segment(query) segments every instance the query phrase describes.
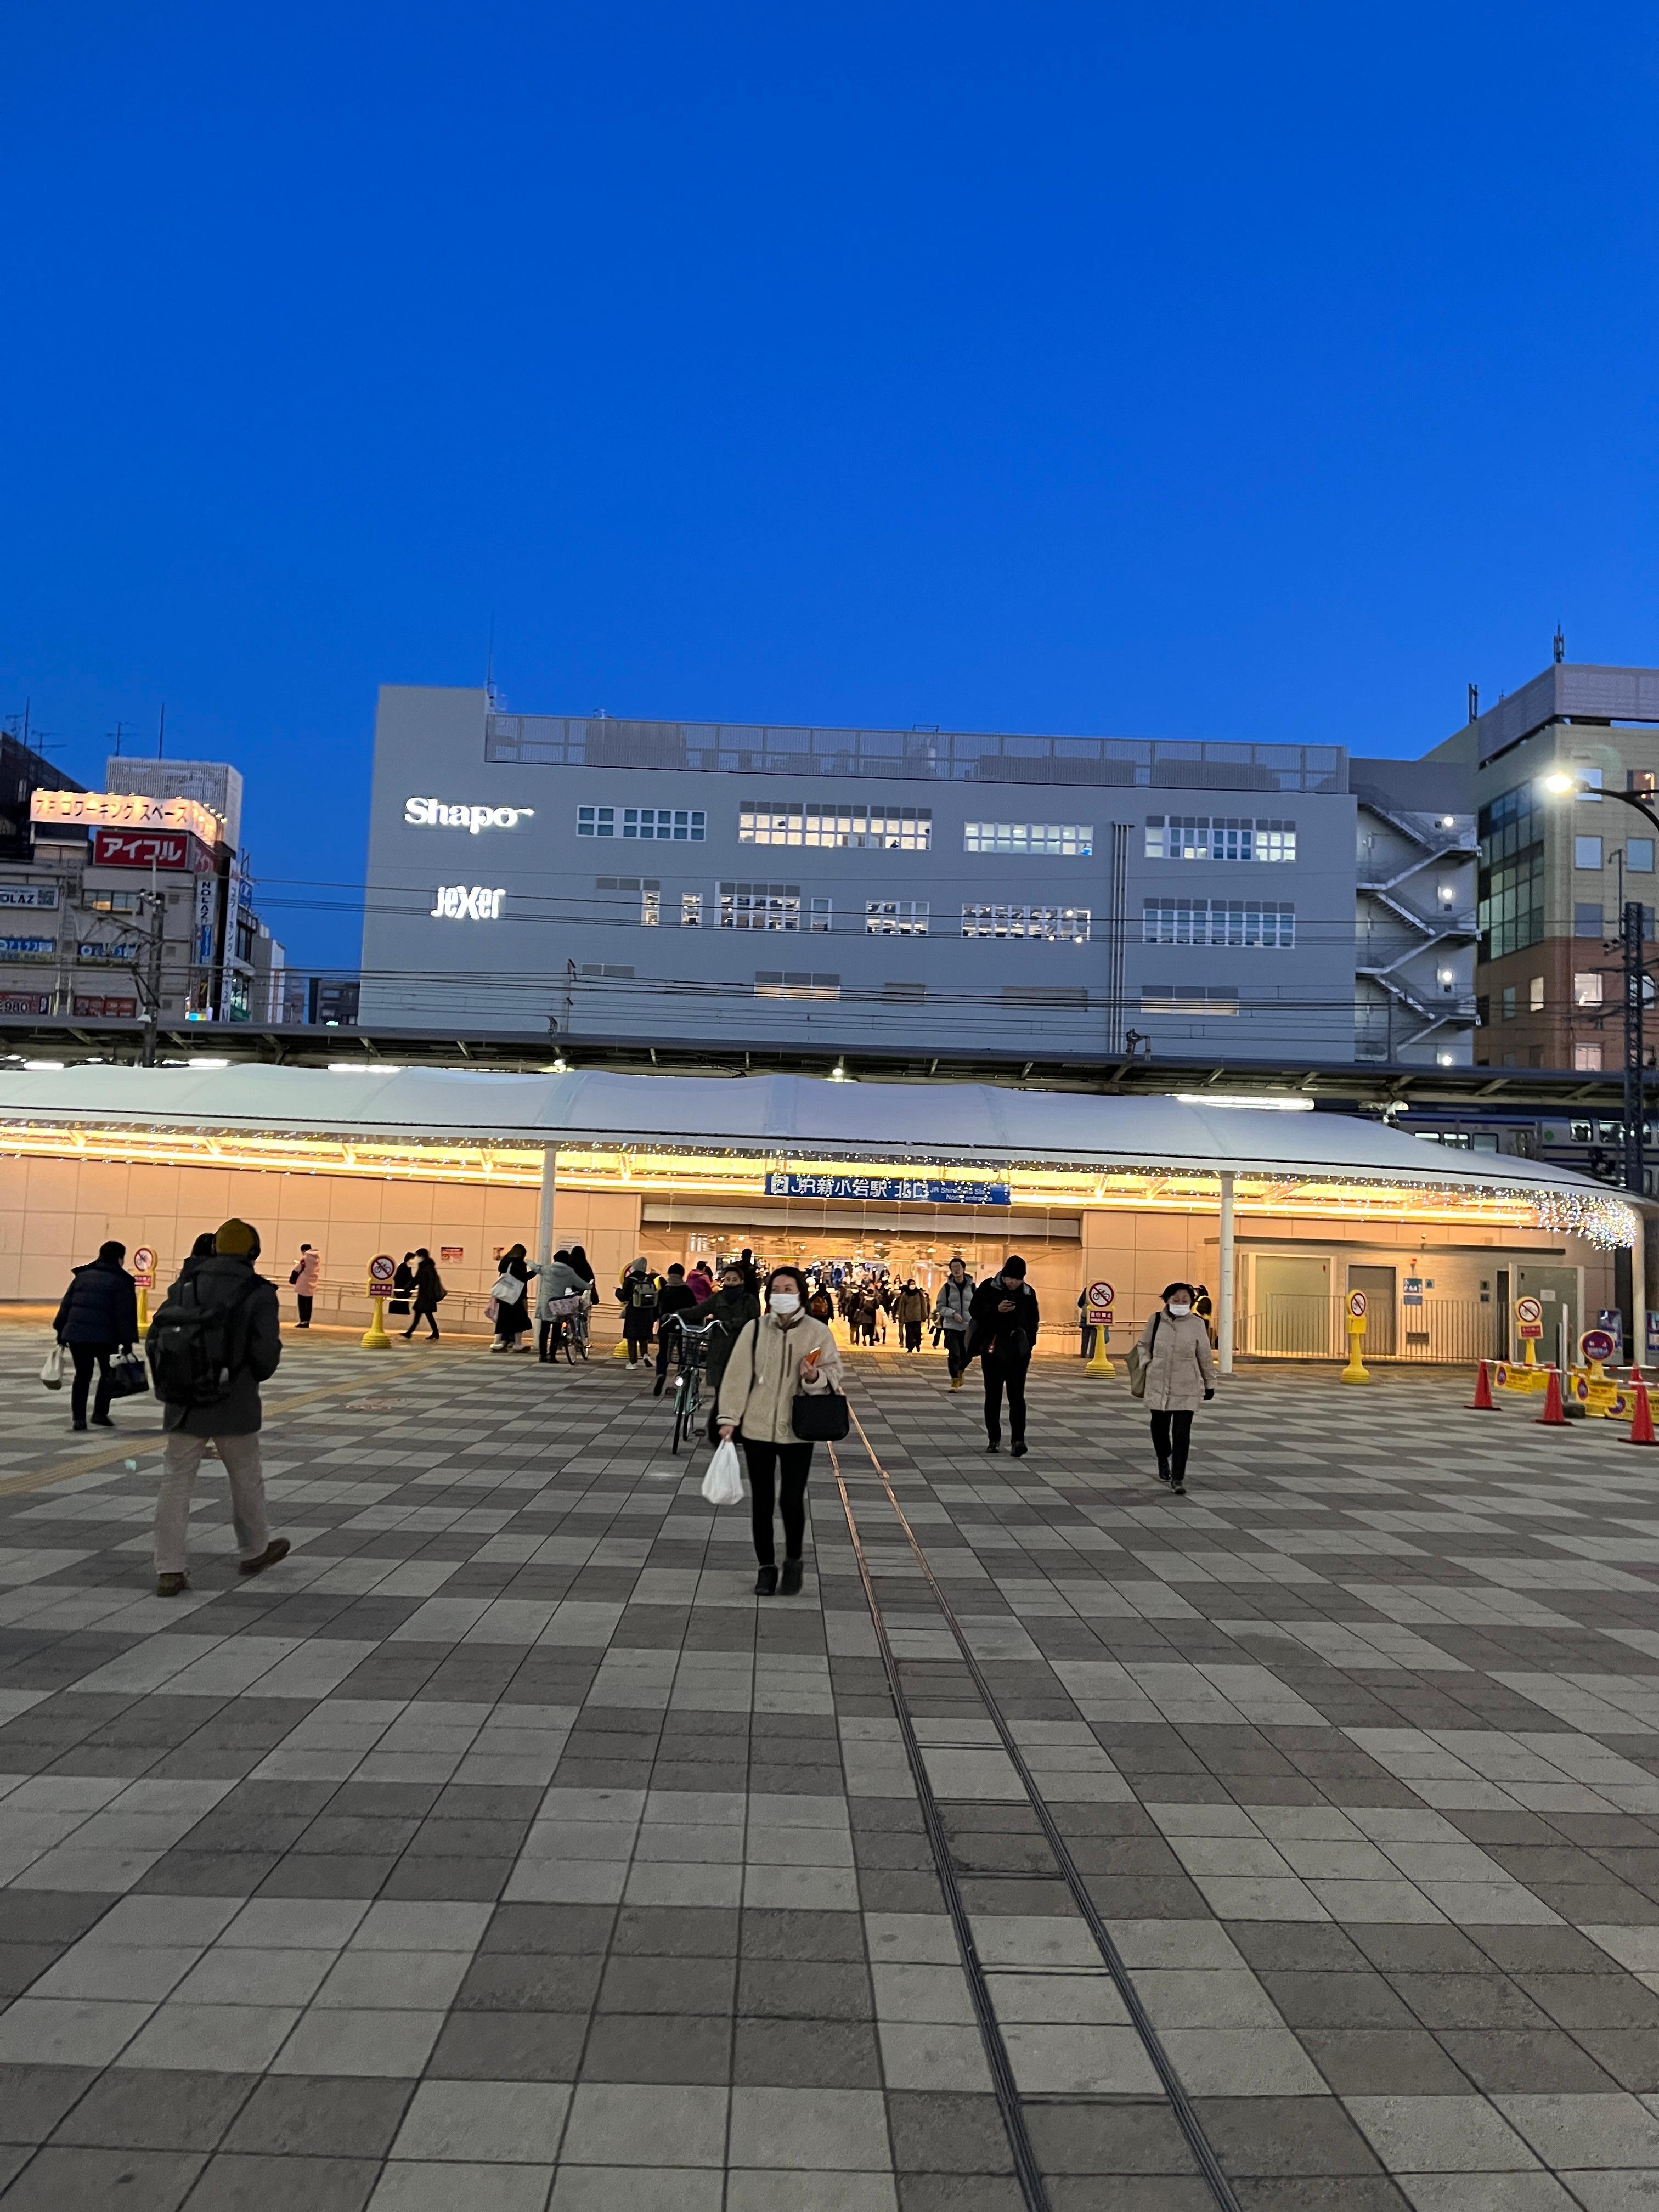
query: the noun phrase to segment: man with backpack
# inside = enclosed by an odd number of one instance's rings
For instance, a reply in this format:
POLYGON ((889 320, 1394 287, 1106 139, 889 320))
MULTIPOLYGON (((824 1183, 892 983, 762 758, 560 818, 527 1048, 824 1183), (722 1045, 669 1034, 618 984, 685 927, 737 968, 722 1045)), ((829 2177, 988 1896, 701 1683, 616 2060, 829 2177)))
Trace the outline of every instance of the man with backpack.
POLYGON ((289 1541, 268 1536, 258 1439, 262 1414, 259 1385, 275 1371, 282 1357, 276 1287, 253 1270, 261 1246, 257 1230, 234 1218, 216 1231, 214 1254, 174 1283, 150 1325, 145 1345, 167 1438, 155 1516, 155 1553, 158 1596, 175 1596, 188 1589, 186 1546, 191 1490, 210 1439, 228 1477, 240 1575, 253 1576, 289 1554, 289 1541))
POLYGON ((656 1326, 659 1293, 664 1286, 660 1279, 650 1271, 647 1259, 642 1255, 635 1259, 623 1276, 616 1295, 622 1308, 622 1319, 629 1368, 636 1367, 650 1346, 656 1326))

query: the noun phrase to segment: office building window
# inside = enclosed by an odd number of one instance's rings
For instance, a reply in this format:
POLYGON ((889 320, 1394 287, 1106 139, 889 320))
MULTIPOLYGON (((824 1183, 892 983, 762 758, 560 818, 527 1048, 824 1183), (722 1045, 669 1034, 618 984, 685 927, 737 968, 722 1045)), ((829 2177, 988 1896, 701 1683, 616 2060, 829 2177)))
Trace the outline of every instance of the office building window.
POLYGON ((1627 772, 1627 789, 1632 793, 1652 797, 1659 787, 1659 771, 1632 769, 1627 772))
POLYGON ((119 915, 133 915, 142 911, 140 895, 134 892, 99 890, 87 894, 85 903, 89 911, 103 914, 119 915))
POLYGON ((929 902, 894 900, 890 901, 867 901, 866 904, 866 934, 927 934, 929 924, 929 902))
POLYGON ((1064 825, 969 822, 964 825, 964 851, 972 854, 1005 854, 1066 857, 1090 857, 1092 853, 1093 825, 1064 825))
POLYGON ((681 927, 701 927, 702 921, 703 900, 701 893, 687 892, 681 896, 681 927))
POLYGON ((1571 765, 1571 773, 1587 787, 1576 795, 1582 801, 1601 803, 1603 779, 1602 766, 1592 764, 1585 757, 1574 757, 1571 765))
POLYGON ((1054 942, 1086 943, 1091 936, 1091 909, 1036 906, 1005 905, 963 905, 961 910, 961 934, 965 938, 1015 938, 1054 942))
POLYGON ((580 975, 586 979, 619 981, 635 979, 635 969, 631 965, 611 963, 584 963, 580 969, 580 975))
POLYGON ((1543 1011, 1545 1005, 1545 979, 1542 975, 1531 978, 1528 984, 1528 1004, 1530 1012, 1538 1012, 1543 1011))
POLYGON ((1604 1004, 1604 978, 1601 972, 1579 972, 1573 975, 1574 1005, 1581 1008, 1600 1008, 1604 1004))
POLYGON ((642 926, 657 927, 660 921, 660 890, 648 890, 641 892, 641 921, 642 926))
POLYGON ((1199 817, 1152 816, 1146 818, 1145 857, 1151 860, 1289 862, 1297 858, 1297 825, 1293 821, 1241 817, 1199 817))
POLYGON ((1506 1021, 1515 1019, 1518 1011, 1518 988, 1515 986, 1505 986, 1502 993, 1502 1018, 1506 1021))
POLYGON ((740 843, 830 849, 878 849, 924 852, 931 849, 932 810, 924 808, 812 802, 767 803, 746 799, 740 802, 738 836, 740 843))
POLYGON ((737 882, 722 882, 718 885, 719 926, 725 928, 799 931, 800 925, 800 891, 798 884, 737 882))
POLYGON ((1601 939, 1605 933, 1605 920, 1603 908, 1599 902, 1575 902, 1573 935, 1578 939, 1601 939))
POLYGON ((781 998, 834 1000, 840 997, 841 979, 838 974, 811 973, 805 971, 755 971, 754 991, 757 998, 781 998))
POLYGON ((1194 985, 1147 985, 1140 988, 1139 1012, 1146 1015, 1189 1015, 1236 1017, 1240 1012, 1239 994, 1237 988, 1194 985))
POLYGON ((1602 866, 1602 839, 1598 836, 1577 836, 1574 839, 1574 865, 1577 869, 1599 871, 1602 866))
POLYGON ((1492 961, 1540 942, 1544 933, 1544 812, 1533 783, 1517 786, 1482 807, 1478 814, 1479 859, 1479 926, 1482 940, 1481 958, 1492 961))
POLYGON ((1574 1072, 1591 1073, 1601 1071, 1602 1066, 1602 1046, 1599 1043, 1575 1043, 1572 1048, 1574 1072))
POLYGON ((1219 900, 1164 898, 1144 900, 1142 942, 1151 944, 1292 949, 1295 943, 1295 907, 1291 904, 1249 899, 1219 900))
POLYGON ((617 807, 586 805, 578 808, 577 832, 580 836, 655 841, 704 842, 706 835, 706 811, 700 810, 617 807))
POLYGON ((1633 872, 1654 872, 1655 839, 1632 837, 1626 840, 1625 849, 1626 869, 1633 872))
POLYGON ((809 899, 808 931, 814 933, 830 933, 833 925, 833 907, 831 899, 827 896, 815 896, 809 899))

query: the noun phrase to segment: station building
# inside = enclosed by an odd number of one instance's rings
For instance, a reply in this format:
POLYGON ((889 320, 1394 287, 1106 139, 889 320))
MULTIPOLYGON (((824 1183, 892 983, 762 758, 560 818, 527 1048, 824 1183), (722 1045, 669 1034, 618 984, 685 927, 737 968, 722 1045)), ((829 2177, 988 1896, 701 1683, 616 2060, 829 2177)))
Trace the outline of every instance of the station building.
POLYGON ((1115 1343, 1139 1328, 1171 1279, 1205 1283, 1215 1301, 1224 1356, 1330 1357, 1340 1348, 1344 1299, 1366 1291, 1373 1357, 1459 1361, 1506 1352, 1509 1310, 1523 1291, 1546 1304, 1548 1354, 1613 1305, 1614 1255, 1632 1251, 1635 1341, 1643 1342, 1647 1283, 1641 1207, 1565 1169, 1510 1156, 1453 1152, 1352 1115, 1181 1098, 1041 1093, 993 1086, 571 1073, 544 1075, 236 1066, 198 1070, 94 1066, 0 1073, 0 1300, 57 1300, 70 1267, 109 1236, 155 1249, 165 1284, 202 1230, 235 1212, 260 1226, 267 1271, 283 1283, 302 1241, 323 1253, 322 1320, 362 1321, 369 1260, 427 1246, 453 1293, 445 1323, 477 1327, 503 1249, 585 1243, 604 1292, 599 1323, 615 1328, 611 1286, 640 1252, 657 1267, 750 1248, 763 1262, 839 1263, 936 1283, 956 1251, 983 1278, 1012 1250, 1025 1257, 1044 1315, 1044 1352, 1075 1346, 1079 1292, 1093 1281, 1113 1286, 1115 1343))
POLYGON ((487 691, 386 686, 377 714, 360 1018, 368 1028, 468 1026, 572 1044, 723 1036, 850 1048, 874 1043, 933 1052, 1121 1054, 1459 1066, 1469 1060, 1474 1019, 1474 836, 1458 771, 1393 761, 1351 762, 1343 747, 648 721, 505 714, 487 691))

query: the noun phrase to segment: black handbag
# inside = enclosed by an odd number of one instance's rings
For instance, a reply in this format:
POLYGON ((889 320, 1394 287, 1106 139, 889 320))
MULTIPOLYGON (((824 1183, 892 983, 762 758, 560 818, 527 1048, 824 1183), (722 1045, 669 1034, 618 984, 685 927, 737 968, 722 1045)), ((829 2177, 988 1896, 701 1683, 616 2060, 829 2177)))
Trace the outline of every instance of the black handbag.
POLYGON ((144 1358, 128 1346, 110 1360, 107 1368, 107 1391, 111 1400, 148 1394, 149 1383, 144 1358))
POLYGON ((817 1392, 798 1391, 793 1402, 792 1425, 795 1437, 801 1441, 833 1443, 842 1440, 850 1433, 851 1416, 846 1396, 832 1389, 817 1392))

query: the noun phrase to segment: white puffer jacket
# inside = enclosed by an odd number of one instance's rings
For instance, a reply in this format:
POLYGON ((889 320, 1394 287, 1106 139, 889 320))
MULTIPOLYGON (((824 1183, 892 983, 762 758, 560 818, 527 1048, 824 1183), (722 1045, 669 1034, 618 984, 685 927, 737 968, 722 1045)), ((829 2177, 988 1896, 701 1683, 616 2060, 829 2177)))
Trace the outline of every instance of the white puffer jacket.
POLYGON ((757 1322, 746 1323, 736 1340, 722 1375, 718 1400, 718 1422, 738 1425, 744 1438, 784 1445, 798 1442, 793 1428, 793 1402, 799 1388, 816 1391, 842 1388, 842 1358, 829 1326, 806 1315, 786 1329, 769 1310, 757 1322), (813 1351, 819 1354, 809 1380, 802 1380, 803 1362, 813 1351))

